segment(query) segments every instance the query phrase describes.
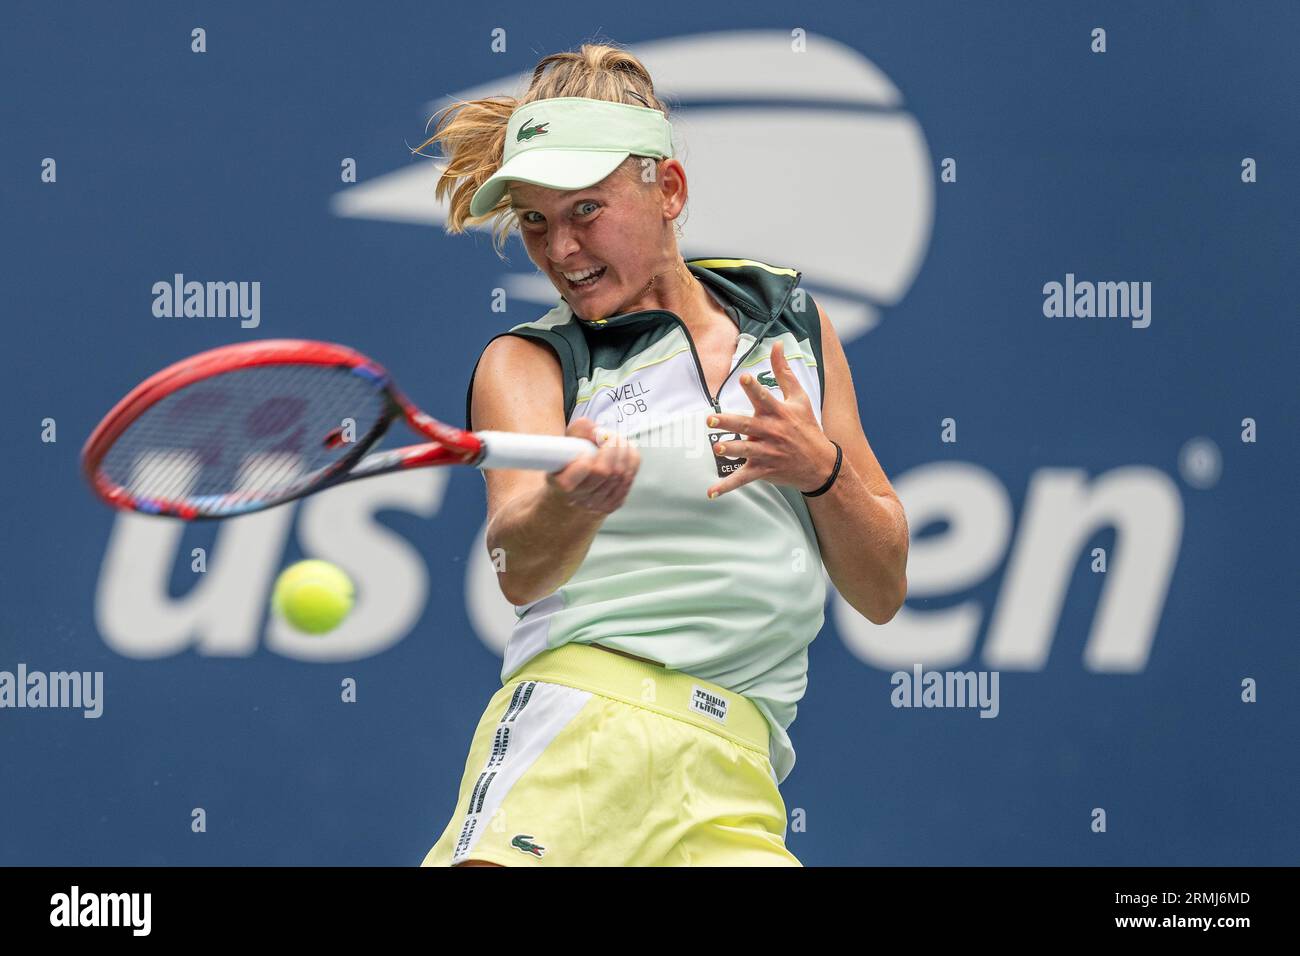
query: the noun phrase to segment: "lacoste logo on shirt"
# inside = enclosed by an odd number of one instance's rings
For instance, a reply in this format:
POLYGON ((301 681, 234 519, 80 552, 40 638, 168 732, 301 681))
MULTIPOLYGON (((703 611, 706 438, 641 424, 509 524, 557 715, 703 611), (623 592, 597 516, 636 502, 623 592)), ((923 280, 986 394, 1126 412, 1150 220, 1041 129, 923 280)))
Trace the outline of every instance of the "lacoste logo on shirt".
POLYGON ((761 384, 770 388, 779 387, 779 384, 771 372, 764 371, 759 373, 756 380, 761 384))

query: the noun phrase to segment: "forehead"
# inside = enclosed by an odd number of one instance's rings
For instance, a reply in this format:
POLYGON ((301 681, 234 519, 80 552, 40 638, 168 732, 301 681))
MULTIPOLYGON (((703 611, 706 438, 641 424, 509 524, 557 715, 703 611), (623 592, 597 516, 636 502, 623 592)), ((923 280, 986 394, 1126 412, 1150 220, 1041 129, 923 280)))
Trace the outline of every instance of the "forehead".
POLYGON ((592 186, 576 190, 561 190, 513 180, 508 181, 508 193, 513 207, 539 209, 566 205, 578 197, 595 196, 609 197, 619 191, 620 179, 616 171, 592 186))

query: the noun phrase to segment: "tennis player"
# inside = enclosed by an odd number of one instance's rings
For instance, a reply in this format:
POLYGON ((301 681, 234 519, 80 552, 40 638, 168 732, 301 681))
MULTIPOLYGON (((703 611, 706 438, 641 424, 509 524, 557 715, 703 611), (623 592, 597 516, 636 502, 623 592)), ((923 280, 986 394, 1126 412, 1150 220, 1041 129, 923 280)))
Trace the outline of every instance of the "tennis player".
MULTIPOLYGON (((530 258, 560 294, 555 309, 490 340, 470 377, 467 428, 584 436, 600 450, 556 473, 487 470, 488 550, 504 559, 498 582, 518 617, 503 660, 502 679, 474 733, 453 816, 423 865, 800 865, 785 843, 787 812, 778 788, 795 763, 788 731, 807 684, 807 648, 824 623, 825 569, 842 597, 875 624, 889 622, 905 599, 908 531, 902 506, 864 436, 848 366, 833 327, 792 269, 745 258, 681 258, 675 225, 688 199, 687 172, 675 155, 667 113, 643 64, 618 46, 589 44, 540 60, 526 95, 460 102, 440 112, 432 138, 446 163, 436 195, 450 195, 449 232, 492 216, 498 252, 516 225, 530 258)), ((799 219, 769 198, 773 217, 799 219)))

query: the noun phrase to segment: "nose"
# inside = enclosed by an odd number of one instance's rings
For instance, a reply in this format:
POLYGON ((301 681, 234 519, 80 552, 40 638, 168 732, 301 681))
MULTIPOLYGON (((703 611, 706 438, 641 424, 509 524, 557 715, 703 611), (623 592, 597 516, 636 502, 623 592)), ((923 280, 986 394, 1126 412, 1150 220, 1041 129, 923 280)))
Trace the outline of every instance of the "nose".
POLYGON ((548 229, 547 242, 547 254, 552 263, 556 265, 572 256, 579 246, 572 229, 565 224, 557 224, 548 229))

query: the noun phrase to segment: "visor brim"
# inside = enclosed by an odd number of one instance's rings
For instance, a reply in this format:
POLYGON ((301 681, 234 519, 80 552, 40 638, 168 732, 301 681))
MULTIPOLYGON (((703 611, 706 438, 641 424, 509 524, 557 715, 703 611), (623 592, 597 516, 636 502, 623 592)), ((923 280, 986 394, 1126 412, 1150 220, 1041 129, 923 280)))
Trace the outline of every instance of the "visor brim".
POLYGON ((474 193, 470 205, 470 215, 477 217, 487 215, 507 192, 509 181, 522 182, 563 191, 582 189, 596 184, 616 170, 631 153, 626 151, 581 150, 569 149, 534 149, 518 154, 508 161, 474 193))

